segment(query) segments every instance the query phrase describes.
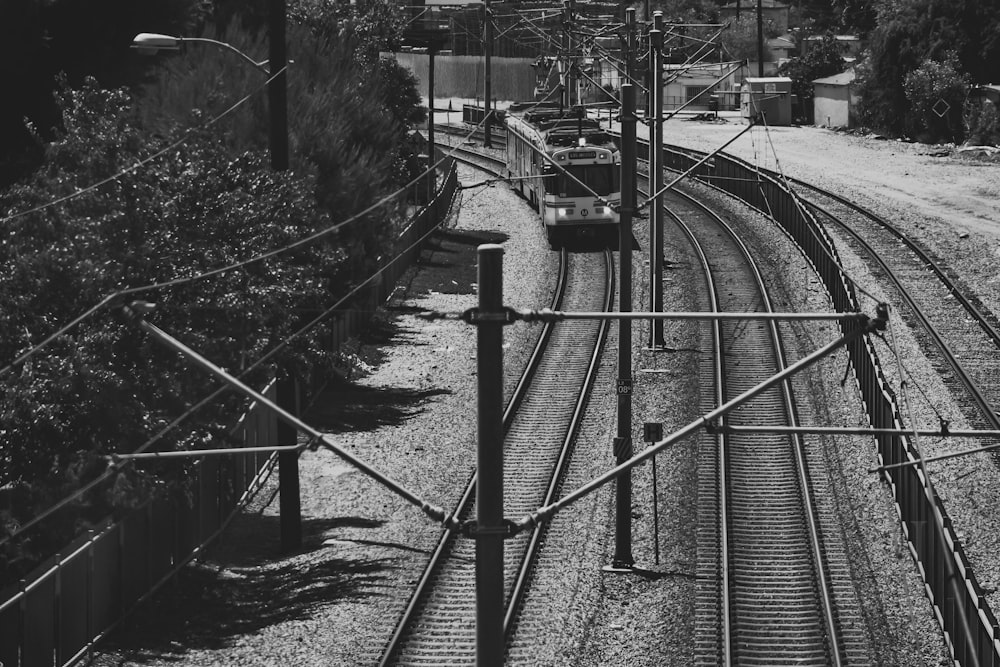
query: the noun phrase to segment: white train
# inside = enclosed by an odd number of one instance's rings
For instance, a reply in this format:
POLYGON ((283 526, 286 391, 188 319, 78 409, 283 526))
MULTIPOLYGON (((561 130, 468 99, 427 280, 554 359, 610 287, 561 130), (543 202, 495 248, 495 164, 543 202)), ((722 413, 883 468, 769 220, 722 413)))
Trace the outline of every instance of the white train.
POLYGON ((504 120, 507 131, 507 171, 513 187, 538 209, 551 247, 557 249, 574 240, 594 240, 612 243, 617 239, 621 198, 620 187, 620 151, 613 137, 606 133, 596 121, 583 117, 581 110, 563 112, 553 103, 514 103, 507 111, 504 120))

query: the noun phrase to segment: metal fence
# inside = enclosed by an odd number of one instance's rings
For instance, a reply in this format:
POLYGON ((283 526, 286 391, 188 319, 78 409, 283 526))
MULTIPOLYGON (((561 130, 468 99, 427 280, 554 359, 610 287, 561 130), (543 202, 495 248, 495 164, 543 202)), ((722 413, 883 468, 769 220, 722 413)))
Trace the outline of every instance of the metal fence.
MULTIPOLYGON (((277 459, 277 454, 252 452, 221 457, 205 457, 194 466, 188 501, 163 498, 151 500, 118 521, 107 523, 78 538, 63 551, 40 566, 17 586, 0 593, 0 667, 45 667, 68 665, 80 659, 135 607, 202 552, 266 480, 277 459)), ((372 281, 365 299, 377 305, 385 302, 397 281, 419 253, 421 241, 447 217, 459 181, 453 159, 439 165, 441 187, 434 198, 414 215, 398 237, 395 258, 382 267, 379 280, 372 281)), ((274 412, 254 403, 233 429, 230 441, 238 447, 273 446, 277 441, 277 420, 274 412)), ((359 332, 371 315, 371 310, 336 311, 329 344, 333 350, 359 332)), ((276 382, 272 381, 262 393, 271 400, 276 400, 276 382)))
MULTIPOLYGON (((905 536, 925 584, 926 590, 955 661, 961 665, 1000 666, 1000 627, 975 576, 945 508, 918 465, 908 465, 885 472, 893 493, 905 536)), ((796 197, 776 179, 752 165, 734 157, 719 154, 694 171, 695 177, 744 201, 781 225, 798 244, 823 281, 838 312, 859 312, 860 308, 852 283, 844 273, 833 240, 796 197)), ((876 428, 901 429, 905 426, 893 390, 885 379, 877 353, 870 340, 865 337, 848 346, 848 352, 871 425, 876 428)), ((913 462, 921 458, 908 437, 894 435, 877 435, 876 439, 879 456, 883 465, 913 462)), ((665 166, 680 171, 690 169, 704 155, 676 147, 664 149, 665 166)), ((858 323, 842 323, 845 334, 858 323)))

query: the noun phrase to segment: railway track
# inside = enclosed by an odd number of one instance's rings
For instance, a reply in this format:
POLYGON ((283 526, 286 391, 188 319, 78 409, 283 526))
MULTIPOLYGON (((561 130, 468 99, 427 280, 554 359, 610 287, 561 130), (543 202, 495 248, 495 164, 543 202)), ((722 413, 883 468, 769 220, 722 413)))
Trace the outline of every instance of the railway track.
MULTIPOLYGON (((696 628, 697 662, 704 665, 753 664, 805 664, 828 665, 868 664, 870 653, 836 516, 821 510, 814 497, 828 492, 822 460, 807 460, 806 449, 798 438, 742 434, 703 439, 699 475, 699 598, 696 628)), ((711 311, 772 311, 764 281, 749 252, 732 227, 693 198, 680 192, 670 194, 666 212, 692 244, 705 276, 711 311)), ((713 405, 729 400, 786 366, 778 326, 772 322, 726 322, 713 325, 716 390, 713 405)), ((797 412, 790 383, 769 390, 727 420, 731 425, 795 425, 797 412)))
MULTIPOLYGON (((505 514, 520 517, 554 500, 564 468, 570 458, 586 400, 595 375, 608 324, 591 321, 566 321, 547 326, 504 415, 505 514)), ((453 532, 444 533, 381 659, 382 665, 475 664, 475 542, 453 532)), ((614 290, 611 252, 601 254, 561 256, 562 274, 553 307, 572 310, 608 310, 614 290)), ((518 619, 521 600, 530 583, 532 567, 543 545, 544 525, 532 532, 519 534, 504 544, 505 631, 509 637, 518 621, 531 623, 531 619, 518 619)), ((474 516, 475 477, 468 484, 455 514, 462 520, 474 516)))
MULTIPOLYGON (((698 664, 800 664, 835 665, 868 664, 870 652, 837 519, 815 502, 814 495, 828 493, 822 459, 807 460, 803 443, 796 437, 737 434, 705 439, 705 450, 700 453, 699 532, 699 599, 696 635, 698 664)), ((687 194, 670 193, 668 214, 691 242, 704 270, 712 311, 771 311, 765 284, 747 249, 731 226, 687 194)), ((777 324, 749 321, 714 324, 709 334, 714 342, 716 392, 710 407, 731 399, 786 366, 777 324)), ((727 421, 734 425, 795 425, 797 413, 790 383, 764 393, 727 421)))
POLYGON ((966 416, 976 428, 1000 430, 1000 416, 996 413, 1000 402, 1000 323, 953 274, 949 267, 936 259, 886 219, 836 194, 794 179, 795 184, 808 190, 808 206, 836 237, 874 268, 884 284, 890 285, 898 298, 890 298, 906 321, 918 327, 920 344, 928 355, 937 360, 935 365, 952 393, 958 397, 966 416))

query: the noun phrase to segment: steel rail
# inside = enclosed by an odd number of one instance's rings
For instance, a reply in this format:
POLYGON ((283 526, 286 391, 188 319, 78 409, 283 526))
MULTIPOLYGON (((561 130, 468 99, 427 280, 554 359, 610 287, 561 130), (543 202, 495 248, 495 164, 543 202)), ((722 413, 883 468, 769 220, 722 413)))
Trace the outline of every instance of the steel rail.
MULTIPOLYGON (((884 258, 862 235, 832 213, 815 203, 810 203, 811 207, 820 211, 847 233, 864 249, 884 272, 910 310, 933 341, 982 416, 992 428, 1000 430, 1000 417, 983 390, 965 368, 944 337, 933 324, 899 277, 884 258)), ((970 310, 966 310, 971 314, 989 335, 990 329, 979 310, 970 310)), ((955 295, 958 291, 942 274, 937 274, 945 284, 951 294, 955 295)), ((921 260, 930 259, 918 253, 921 260)), ((1000 338, 993 341, 1000 346, 1000 338)))
MULTIPOLYGON (((606 320, 601 324, 597 339, 586 376, 584 388, 579 394, 543 503, 547 504, 555 500, 561 482, 570 463, 574 442, 579 432, 588 400, 596 377, 610 326, 610 321, 606 320)), ((542 538, 548 525, 536 525, 532 531, 525 557, 511 591, 504 620, 504 631, 508 638, 512 631, 515 617, 519 610, 528 586, 533 556, 540 548, 542 538)), ((612 311, 615 288, 615 275, 612 251, 605 249, 605 260, 607 271, 605 285, 605 311, 612 311)))
MULTIPOLYGON (((436 570, 446 554, 450 541, 455 538, 455 531, 447 530, 442 533, 399 621, 383 652, 379 665, 387 667, 398 651, 408 626, 412 623, 419 606, 430 586, 436 570)), ((504 411, 503 422, 505 431, 509 428, 517 409, 521 402, 539 365, 552 332, 553 324, 546 324, 542 330, 518 382, 504 411)), ((477 474, 473 473, 451 515, 458 518, 468 511, 475 497, 477 474)), ((567 280, 568 261, 565 250, 560 255, 560 263, 553 294, 552 303, 554 307, 561 303, 567 280)), ((485 170, 481 165, 457 158, 476 168, 485 170)))
MULTIPOLYGON (((828 655, 831 665, 838 666, 842 664, 842 650, 839 644, 833 601, 830 594, 830 586, 824 562, 824 556, 816 510, 800 435, 792 432, 792 448, 797 474, 797 482, 801 497, 816 582, 815 587, 819 600, 819 609, 827 637, 828 655)), ((707 215, 715 219, 718 226, 724 230, 743 256, 746 265, 754 276, 764 313, 773 312, 773 307, 761 273, 748 248, 732 227, 713 211, 688 193, 676 190, 674 194, 702 210, 707 215)), ((778 371, 788 367, 782 348, 781 339, 775 319, 769 319, 766 324, 778 371)), ((797 426, 798 417, 789 378, 780 383, 783 407, 786 417, 793 426, 797 426)), ((726 454, 720 449, 720 475, 723 481, 720 485, 722 525, 719 530, 725 534, 728 513, 726 495, 726 454)), ((726 623, 725 655, 727 662, 734 657, 732 652, 734 641, 730 633, 732 624, 726 623)), ((727 622, 730 597, 728 568, 727 564, 723 587, 727 622)), ((691 240, 695 236, 677 214, 664 206, 677 224, 686 229, 686 234, 691 240)), ((728 537, 723 543, 722 563, 728 563, 728 537)), ((724 442, 728 442, 727 434, 722 433, 724 442)), ((699 244, 699 255, 704 256, 699 244)))

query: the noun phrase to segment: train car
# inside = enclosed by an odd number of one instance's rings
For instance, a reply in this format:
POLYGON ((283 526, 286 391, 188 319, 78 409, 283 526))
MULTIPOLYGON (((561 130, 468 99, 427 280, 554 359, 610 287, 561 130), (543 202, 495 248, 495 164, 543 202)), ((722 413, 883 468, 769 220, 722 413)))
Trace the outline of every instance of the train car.
POLYGON ((555 103, 515 103, 508 108, 504 121, 507 133, 506 161, 508 177, 513 188, 538 209, 550 246, 556 250, 575 240, 593 240, 613 243, 617 240, 621 197, 620 188, 620 152, 616 141, 595 120, 584 118, 582 110, 562 111, 555 103))

